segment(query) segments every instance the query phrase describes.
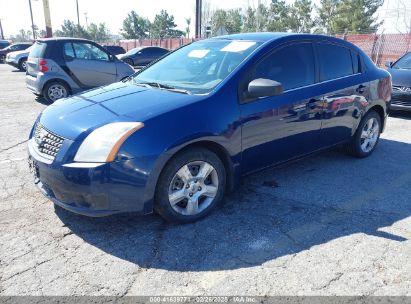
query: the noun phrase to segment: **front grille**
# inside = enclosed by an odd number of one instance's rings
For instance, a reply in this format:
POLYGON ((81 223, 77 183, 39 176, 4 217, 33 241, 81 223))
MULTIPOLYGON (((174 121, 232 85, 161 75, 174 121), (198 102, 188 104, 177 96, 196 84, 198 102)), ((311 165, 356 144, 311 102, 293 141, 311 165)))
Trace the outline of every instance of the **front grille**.
POLYGON ((34 142, 38 152, 44 157, 48 159, 53 160, 59 151, 65 139, 49 131, 42 126, 38 123, 35 128, 34 134, 33 139, 34 137, 34 142))
POLYGON ((404 100, 400 100, 392 99, 391 102, 391 104, 396 105, 404 106, 409 107, 411 107, 411 100, 409 101, 404 100))
POLYGON ((392 91, 398 92, 411 93, 411 87, 403 86, 399 86, 393 85, 392 89, 394 90, 392 91))

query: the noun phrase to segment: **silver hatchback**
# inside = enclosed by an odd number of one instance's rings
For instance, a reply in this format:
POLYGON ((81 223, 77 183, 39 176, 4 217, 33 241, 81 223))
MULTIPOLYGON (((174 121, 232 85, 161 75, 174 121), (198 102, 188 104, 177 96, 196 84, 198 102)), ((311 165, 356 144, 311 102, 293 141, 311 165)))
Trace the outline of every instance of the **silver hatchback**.
POLYGON ((53 102, 56 100, 78 92, 119 81, 129 76, 135 72, 131 66, 121 61, 111 54, 106 51, 103 47, 92 41, 83 39, 71 38, 49 38, 38 40, 31 48, 27 62, 26 83, 28 88, 35 94, 39 96, 43 96, 49 102, 53 102))

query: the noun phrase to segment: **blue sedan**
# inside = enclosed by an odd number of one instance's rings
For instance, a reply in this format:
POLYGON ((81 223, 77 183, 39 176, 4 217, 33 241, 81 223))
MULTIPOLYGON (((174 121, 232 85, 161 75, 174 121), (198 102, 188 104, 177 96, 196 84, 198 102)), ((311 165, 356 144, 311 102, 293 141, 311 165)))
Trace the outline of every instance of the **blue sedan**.
POLYGON ((278 33, 254 33, 224 36, 192 43, 175 51, 123 81, 56 101, 40 114, 33 127, 28 145, 30 167, 37 185, 56 205, 77 213, 90 216, 102 216, 124 212, 150 213, 154 210, 167 220, 181 223, 194 221, 208 214, 222 199, 225 193, 238 186, 241 177, 258 170, 304 156, 335 145, 344 144, 353 156, 362 158, 370 155, 376 147, 387 117, 386 111, 391 91, 391 78, 387 72, 376 67, 358 47, 340 39, 317 35, 278 33))

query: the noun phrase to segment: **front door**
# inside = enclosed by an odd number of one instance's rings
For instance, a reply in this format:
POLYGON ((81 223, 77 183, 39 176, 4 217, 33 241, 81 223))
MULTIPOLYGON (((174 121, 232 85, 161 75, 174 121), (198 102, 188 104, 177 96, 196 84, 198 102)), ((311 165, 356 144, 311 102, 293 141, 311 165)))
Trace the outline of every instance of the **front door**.
POLYGON ((278 96, 260 98, 256 100, 246 101, 241 104, 242 135, 243 163, 242 170, 244 174, 263 168, 270 165, 288 160, 313 151, 320 147, 319 139, 321 126, 322 106, 321 97, 316 94, 316 71, 314 51, 312 42, 294 43, 284 46, 268 55, 255 66, 250 74, 250 80, 262 78, 278 81, 283 85, 284 93, 278 96))
POLYGON ((115 82, 117 71, 115 62, 111 60, 109 54, 102 49, 93 44, 86 42, 72 42, 64 44, 64 55, 66 64, 71 73, 71 77, 83 88, 100 86, 109 84, 115 82))

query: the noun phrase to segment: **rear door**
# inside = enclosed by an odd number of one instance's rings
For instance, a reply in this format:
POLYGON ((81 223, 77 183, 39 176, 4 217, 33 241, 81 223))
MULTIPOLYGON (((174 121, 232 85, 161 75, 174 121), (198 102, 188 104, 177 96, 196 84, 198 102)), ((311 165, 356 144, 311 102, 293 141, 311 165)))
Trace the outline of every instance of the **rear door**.
POLYGON ((340 45, 327 42, 316 43, 316 49, 318 54, 320 78, 319 88, 323 93, 324 109, 322 123, 321 141, 324 147, 348 140, 351 136, 356 125, 361 116, 362 109, 366 106, 369 93, 369 85, 363 76, 361 59, 358 53, 350 49, 340 45))
POLYGON ((280 48, 267 56, 257 64, 246 82, 246 86, 240 90, 244 91, 251 80, 261 78, 274 80, 279 82, 283 85, 284 93, 278 96, 260 98, 256 100, 244 101, 240 104, 242 125, 243 167, 243 174, 308 153, 318 149, 320 132, 322 107, 321 100, 316 91, 316 74, 314 50, 312 42, 298 42, 280 48))
POLYGON ((94 87, 109 84, 115 82, 116 80, 117 71, 115 62, 111 60, 110 55, 102 48, 89 42, 83 42, 77 41, 75 42, 66 42, 63 47, 64 53, 64 59, 72 77, 77 79, 74 80, 82 85, 82 87, 94 87))

